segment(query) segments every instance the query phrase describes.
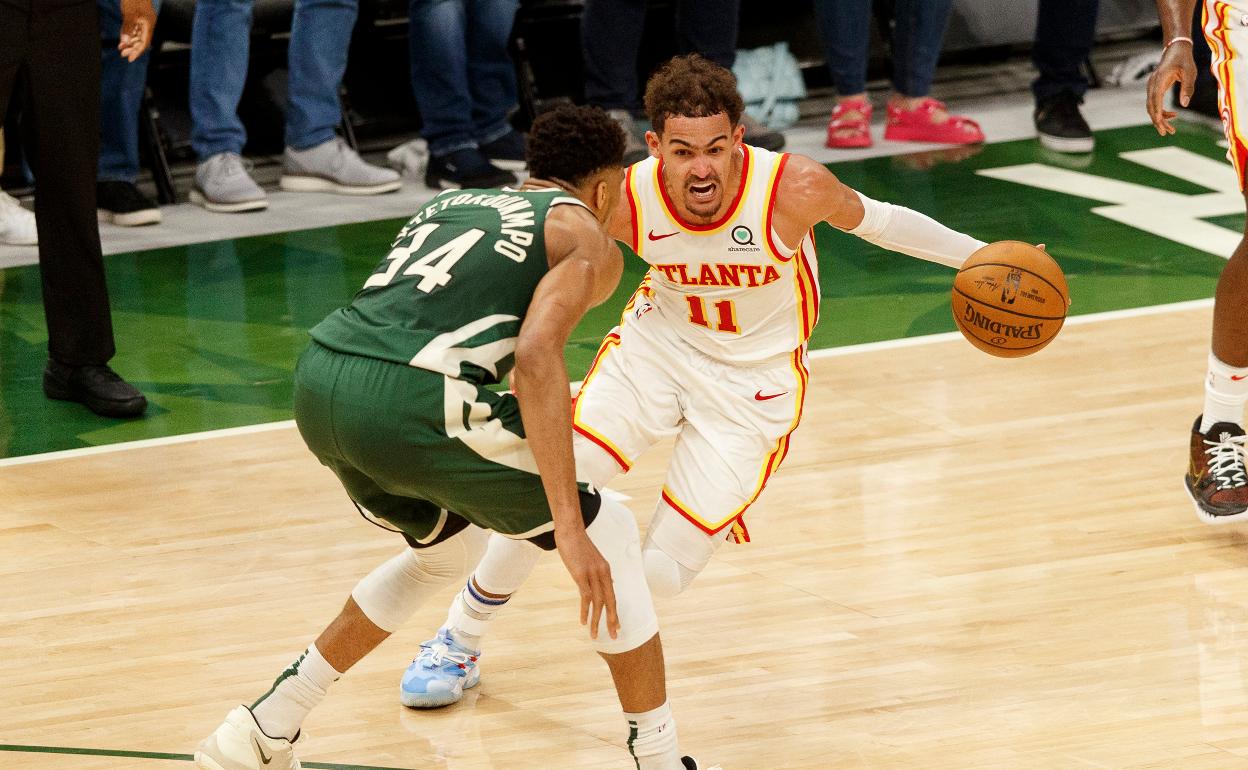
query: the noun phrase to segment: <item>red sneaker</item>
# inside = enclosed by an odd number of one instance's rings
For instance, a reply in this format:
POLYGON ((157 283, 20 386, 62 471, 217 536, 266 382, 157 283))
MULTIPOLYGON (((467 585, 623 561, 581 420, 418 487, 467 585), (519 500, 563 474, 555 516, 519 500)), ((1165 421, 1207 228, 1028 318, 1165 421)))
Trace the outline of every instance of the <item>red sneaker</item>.
POLYGON ((873 109, 870 103, 862 98, 839 102, 832 112, 827 128, 826 147, 831 148, 863 148, 871 146, 870 123, 873 109), (854 112, 856 117, 848 116, 854 112))
POLYGON ((978 124, 969 118, 950 114, 944 122, 934 122, 935 113, 941 111, 947 112, 946 105, 936 99, 924 98, 915 108, 907 110, 890 103, 887 108, 887 121, 884 136, 886 140, 965 145, 983 143, 984 135, 978 124))

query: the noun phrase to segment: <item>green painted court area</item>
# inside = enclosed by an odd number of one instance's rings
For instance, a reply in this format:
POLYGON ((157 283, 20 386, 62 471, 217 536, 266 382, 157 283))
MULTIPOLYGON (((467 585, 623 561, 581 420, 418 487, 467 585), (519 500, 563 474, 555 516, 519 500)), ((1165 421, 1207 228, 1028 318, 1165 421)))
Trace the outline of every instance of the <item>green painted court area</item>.
MULTIPOLYGON (((97 417, 78 405, 47 401, 39 390, 46 343, 37 267, 0 269, 0 458, 290 419, 291 373, 309 327, 350 298, 383 255, 402 220, 388 220, 110 256, 106 260, 119 352, 112 365, 149 396, 150 408, 145 419, 124 423, 97 417)), ((1060 167, 1072 161, 1045 154, 1033 140, 987 145, 965 159, 939 153, 887 157, 831 165, 844 182, 875 198, 909 206, 983 240, 1016 239, 1045 244, 1066 270, 1074 303, 1071 313, 1080 314, 1211 297, 1224 258, 1091 212, 1105 202, 978 174, 983 170, 1030 164, 1060 167)), ((880 249, 824 226, 817 233, 823 302, 812 348, 824 348, 954 330, 949 304, 951 270, 880 249)), ((1149 126, 1098 132, 1096 156, 1071 172, 1192 196, 1210 194, 1210 188, 1120 157, 1125 152, 1166 146, 1221 161, 1224 155, 1213 130, 1187 126, 1164 143, 1149 126)), ((584 320, 569 349, 570 376, 578 380, 644 270, 641 261, 630 255, 618 295, 584 320)), ((1237 234, 1244 217, 1237 191, 1226 210, 1207 220, 1237 234)))

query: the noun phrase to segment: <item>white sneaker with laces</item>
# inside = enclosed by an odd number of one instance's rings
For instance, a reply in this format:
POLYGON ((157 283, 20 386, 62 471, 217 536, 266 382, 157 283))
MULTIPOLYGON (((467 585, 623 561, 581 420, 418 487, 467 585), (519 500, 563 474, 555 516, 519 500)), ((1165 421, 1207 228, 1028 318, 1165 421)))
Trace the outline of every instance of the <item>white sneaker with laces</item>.
POLYGON ((272 738, 262 731, 249 708, 241 704, 230 712, 223 723, 197 747, 194 756, 195 766, 201 770, 301 770, 301 765, 294 755, 292 742, 282 738, 272 738))
POLYGON ((16 199, 0 190, 0 243, 11 245, 26 246, 37 246, 38 240, 35 217, 34 213, 22 207, 16 199))

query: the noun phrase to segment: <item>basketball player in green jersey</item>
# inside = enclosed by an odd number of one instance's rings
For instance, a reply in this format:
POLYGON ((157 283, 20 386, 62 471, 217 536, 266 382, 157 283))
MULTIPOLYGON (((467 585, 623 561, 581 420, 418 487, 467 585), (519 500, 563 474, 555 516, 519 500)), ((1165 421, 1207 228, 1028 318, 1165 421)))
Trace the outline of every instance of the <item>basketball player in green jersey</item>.
POLYGON ((557 549, 581 593, 581 622, 607 662, 631 727, 628 745, 635 766, 647 770, 688 770, 697 764, 678 753, 675 729, 643 734, 637 726, 668 710, 657 621, 646 583, 635 522, 627 509, 577 480, 563 346, 586 310, 610 297, 622 274, 622 254, 602 226, 619 198, 624 136, 601 109, 566 107, 538 117, 529 140, 530 181, 518 190, 452 190, 436 197, 400 230, 391 250, 349 306, 336 311, 311 331, 313 341, 297 363, 294 416, 309 449, 335 473, 364 517, 403 536, 408 546, 359 582, 339 615, 252 706, 238 706, 198 748, 194 761, 205 770, 291 770, 299 766, 292 750, 303 720, 337 678, 397 629, 424 600, 478 562, 489 531, 557 549), (510 371, 519 396, 490 391, 510 371))
MULTIPOLYGON (((1211 349, 1208 358, 1203 412, 1195 421, 1190 438, 1189 465, 1184 481, 1200 520, 1213 524, 1248 520, 1248 470, 1245 463, 1244 407, 1248 402, 1248 229, 1221 273, 1216 287, 1211 349)), ((1248 53, 1248 0, 1204 0, 1204 32, 1213 53, 1212 68, 1219 85, 1219 104, 1229 148, 1228 154, 1248 202, 1248 71, 1244 58, 1248 53)), ((1196 70, 1189 34, 1196 0, 1157 0, 1166 43, 1158 67, 1150 77, 1147 106, 1150 117, 1161 135, 1175 133, 1170 121, 1177 115, 1164 109, 1165 94, 1176 81, 1182 84, 1180 100, 1185 107, 1195 86, 1196 70)))

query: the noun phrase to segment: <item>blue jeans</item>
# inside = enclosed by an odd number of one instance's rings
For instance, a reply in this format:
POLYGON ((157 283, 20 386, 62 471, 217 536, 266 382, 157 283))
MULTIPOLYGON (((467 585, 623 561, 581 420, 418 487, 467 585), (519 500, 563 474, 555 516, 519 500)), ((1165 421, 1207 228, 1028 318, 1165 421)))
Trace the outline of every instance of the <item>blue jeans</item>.
MULTIPOLYGON (((192 121, 192 147, 201 160, 222 152, 240 153, 246 141, 245 128, 236 114, 247 76, 253 0, 198 0, 194 10, 189 98, 192 121)), ((342 115, 337 91, 346 68, 351 33, 358 14, 358 0, 296 0, 288 56, 288 103, 285 132, 285 145, 295 149, 306 149, 331 140, 342 115)))
MULTIPOLYGON (((952 6, 952 0, 896 0, 892 34, 893 62, 892 87, 906 97, 921 97, 929 94, 952 6)), ((843 96, 865 92, 871 13, 871 0, 815 0, 817 26, 825 48, 826 61, 838 93, 843 96)))
POLYGON ((428 143, 430 154, 439 156, 499 139, 510 131, 508 116, 517 104, 517 85, 514 67, 507 48, 519 0, 409 0, 409 43, 411 84, 423 123, 422 134, 428 143))
MULTIPOLYGON (((100 127, 101 141, 97 177, 98 181, 136 182, 139 170, 139 153, 138 142, 140 106, 145 89, 150 50, 133 63, 122 58, 117 50, 122 20, 119 0, 97 0, 100 21, 101 53, 101 96, 100 127)), ((154 8, 159 12, 160 0, 153 0, 154 8)))

